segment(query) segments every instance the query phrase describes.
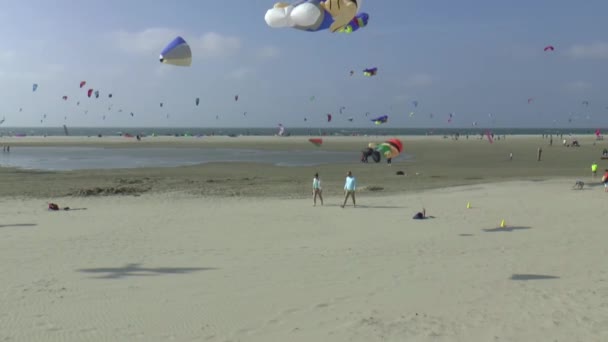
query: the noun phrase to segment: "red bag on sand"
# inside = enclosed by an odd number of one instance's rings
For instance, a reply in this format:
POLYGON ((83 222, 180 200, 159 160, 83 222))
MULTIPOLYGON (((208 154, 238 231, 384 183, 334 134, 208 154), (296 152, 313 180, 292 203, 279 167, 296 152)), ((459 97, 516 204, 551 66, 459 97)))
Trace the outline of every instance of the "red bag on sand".
POLYGON ((57 204, 53 203, 49 203, 48 206, 49 210, 59 210, 59 206, 57 204))

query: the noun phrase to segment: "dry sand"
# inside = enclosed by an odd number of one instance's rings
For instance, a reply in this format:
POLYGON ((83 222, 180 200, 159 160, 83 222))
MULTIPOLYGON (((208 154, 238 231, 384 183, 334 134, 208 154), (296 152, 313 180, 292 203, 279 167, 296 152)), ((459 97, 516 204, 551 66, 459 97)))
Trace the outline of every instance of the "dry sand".
POLYGON ((310 199, 199 198, 182 194, 149 194, 137 197, 62 198, 59 205, 87 209, 53 213, 45 210, 47 199, 4 199, 0 204, 0 253, 2 281, 0 311, 0 340, 9 341, 379 341, 608 341, 608 279, 605 214, 607 196, 600 187, 580 191, 570 190, 570 181, 522 181, 431 190, 421 193, 358 198, 360 208, 339 208, 341 198, 328 196, 324 207, 312 207, 310 199), (435 218, 417 222, 410 217, 424 205, 435 218), (504 217, 507 229, 496 229, 504 217))
MULTIPOLYGON (((260 165, 216 164, 183 168, 63 172, 38 172, 4 169, 0 175, 0 284, 0 341, 492 341, 608 341, 608 279, 605 213, 608 196, 601 187, 590 183, 589 166, 605 146, 584 140, 581 149, 550 146, 539 137, 510 137, 494 144, 475 140, 457 142, 435 138, 404 138, 416 161, 383 164, 328 165, 312 168, 287 168, 260 165), (353 169, 363 189, 357 196, 359 208, 339 208, 345 168, 353 169), (315 170, 321 170, 326 206, 312 207, 309 187, 315 170), (419 221, 410 218, 423 207, 436 218, 419 221), (47 212, 48 201, 80 210, 47 212), (577 177, 589 184, 583 191, 570 190, 577 177), (544 146, 543 162, 536 162, 536 147, 544 146), (96 196, 107 193, 127 193, 139 196, 96 196), (407 170, 408 176, 395 176, 396 170, 407 170), (508 161, 508 152, 514 151, 515 161, 508 161), (507 229, 497 228, 505 218, 507 229)), ((358 149, 370 138, 327 138, 327 149, 358 149)), ((302 149, 308 144, 289 137, 279 143, 302 149)), ((259 138, 262 148, 272 146, 274 138, 259 138)), ((231 138, 219 138, 210 148, 231 138)), ((234 144, 253 144, 249 138, 234 144)), ((170 140, 177 148, 184 144, 170 140)))

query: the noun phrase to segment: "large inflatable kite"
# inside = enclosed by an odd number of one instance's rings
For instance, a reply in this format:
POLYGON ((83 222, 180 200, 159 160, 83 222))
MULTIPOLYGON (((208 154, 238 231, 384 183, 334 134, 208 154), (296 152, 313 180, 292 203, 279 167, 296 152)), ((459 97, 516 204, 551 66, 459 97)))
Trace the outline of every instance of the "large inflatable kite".
POLYGON ((161 63, 169 64, 179 66, 191 66, 192 58, 191 50, 189 46, 183 38, 178 36, 162 50, 161 54, 159 59, 161 63))
POLYGON ((310 32, 316 32, 324 30, 329 30, 333 32, 351 33, 367 25, 369 15, 365 13, 358 13, 361 7, 362 0, 299 0, 292 4, 281 2, 276 3, 273 8, 267 11, 265 18, 267 25, 273 28, 283 28, 288 27, 310 32))
POLYGON ((376 149, 379 152, 387 159, 396 157, 403 151, 403 146, 402 142, 398 139, 392 138, 383 143, 379 144, 376 149))

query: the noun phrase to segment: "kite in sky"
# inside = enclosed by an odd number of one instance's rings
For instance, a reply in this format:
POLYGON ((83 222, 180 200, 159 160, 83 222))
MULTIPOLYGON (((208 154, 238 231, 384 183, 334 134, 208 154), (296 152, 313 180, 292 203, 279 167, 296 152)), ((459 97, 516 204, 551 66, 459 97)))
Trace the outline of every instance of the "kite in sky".
POLYGON ((192 55, 190 47, 182 37, 178 36, 173 41, 169 43, 161 53, 159 59, 161 63, 173 65, 178 66, 191 66, 192 59, 192 55))
POLYGON ((374 68, 370 68, 363 70, 364 76, 370 77, 375 76, 376 76, 377 72, 377 68, 375 66, 374 68))
POLYGON ((272 28, 284 28, 288 27, 310 32, 316 32, 326 30, 333 32, 351 33, 362 27, 366 26, 369 19, 369 15, 365 13, 358 13, 361 6, 362 0, 301 0, 292 4, 288 4, 283 2, 278 2, 270 9, 265 13, 265 20, 268 26, 272 28))

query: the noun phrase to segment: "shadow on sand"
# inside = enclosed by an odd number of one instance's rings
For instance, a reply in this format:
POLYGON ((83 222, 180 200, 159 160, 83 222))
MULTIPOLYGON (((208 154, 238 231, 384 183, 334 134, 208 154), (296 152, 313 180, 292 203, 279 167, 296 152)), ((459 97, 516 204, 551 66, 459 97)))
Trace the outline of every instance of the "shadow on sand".
POLYGON ((561 277, 548 275, 532 274, 514 274, 511 276, 511 280, 521 281, 538 280, 558 279, 561 277))
POLYGON ((140 267, 140 264, 128 264, 123 267, 107 268, 100 268, 80 269, 76 271, 87 273, 105 274, 94 278, 105 279, 117 279, 134 276, 154 276, 162 274, 185 274, 199 271, 216 270, 216 268, 189 268, 167 267, 150 268, 140 267))
POLYGON ((37 224, 27 223, 23 223, 21 224, 6 224, 0 225, 0 228, 11 227, 30 227, 37 226, 37 224))
POLYGON ((512 226, 514 227, 510 227, 500 228, 500 227, 489 229, 483 229, 484 232, 510 232, 518 230, 526 230, 531 229, 531 227, 525 226, 512 226))

